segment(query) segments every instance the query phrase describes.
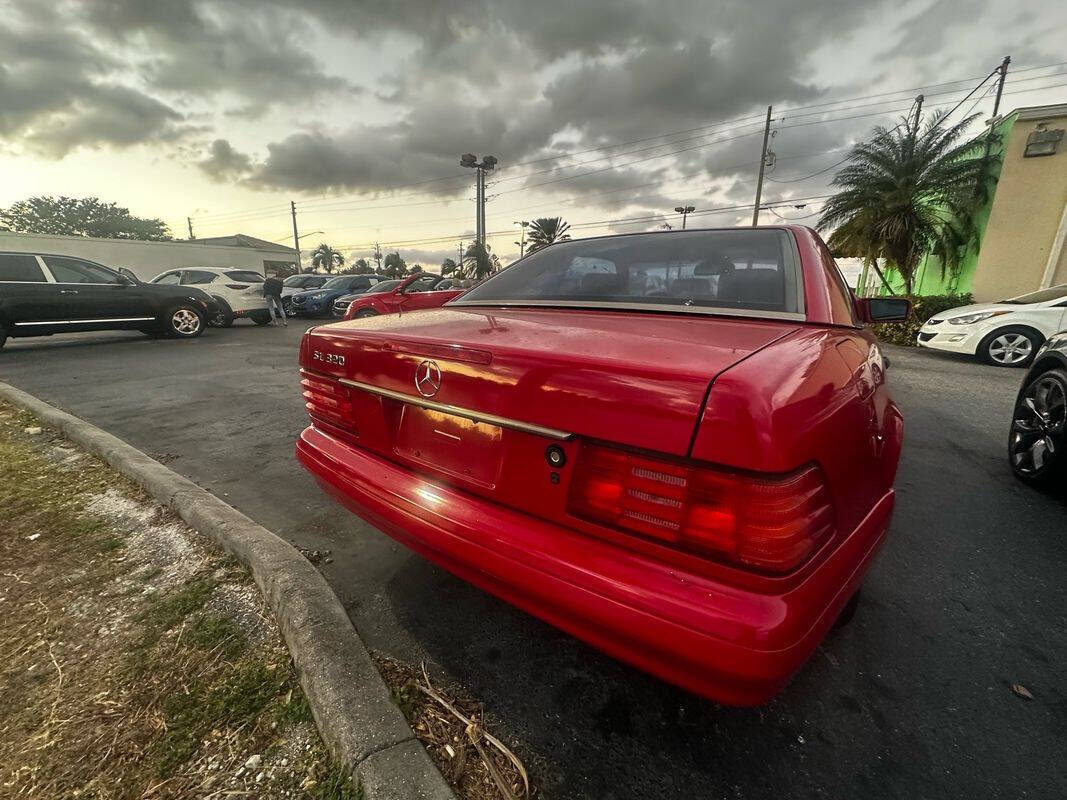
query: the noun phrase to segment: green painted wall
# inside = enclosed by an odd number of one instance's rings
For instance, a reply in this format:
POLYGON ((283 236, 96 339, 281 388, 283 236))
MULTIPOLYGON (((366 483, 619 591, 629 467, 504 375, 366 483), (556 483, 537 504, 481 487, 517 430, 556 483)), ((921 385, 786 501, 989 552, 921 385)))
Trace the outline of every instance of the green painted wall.
MULTIPOLYGON (((964 294, 969 293, 978 261, 980 244, 985 233, 995 197, 995 188, 988 201, 976 216, 977 238, 978 246, 970 246, 957 275, 947 274, 942 276, 940 260, 932 255, 925 256, 917 269, 914 290, 916 295, 964 294)), ((1000 155, 1006 149, 1016 117, 1014 113, 1001 120, 996 127, 996 131, 999 136, 999 144, 993 146, 992 155, 1000 155)), ((903 293, 905 285, 895 270, 884 270, 887 280, 896 292, 903 293)), ((994 172, 994 179, 999 179, 1000 162, 994 172)), ((978 149, 973 157, 980 158, 985 150, 978 149)))

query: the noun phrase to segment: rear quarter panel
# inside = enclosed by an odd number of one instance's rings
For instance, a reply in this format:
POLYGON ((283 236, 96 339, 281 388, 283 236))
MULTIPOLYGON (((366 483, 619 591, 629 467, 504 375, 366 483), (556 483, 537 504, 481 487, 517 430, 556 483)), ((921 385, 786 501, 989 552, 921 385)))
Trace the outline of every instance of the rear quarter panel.
POLYGON ((892 487, 902 438, 902 420, 885 384, 884 362, 874 336, 862 328, 807 327, 770 345, 719 376, 714 383, 693 443, 692 457, 739 469, 783 473, 815 461, 822 468, 834 499, 838 530, 847 535, 892 487))

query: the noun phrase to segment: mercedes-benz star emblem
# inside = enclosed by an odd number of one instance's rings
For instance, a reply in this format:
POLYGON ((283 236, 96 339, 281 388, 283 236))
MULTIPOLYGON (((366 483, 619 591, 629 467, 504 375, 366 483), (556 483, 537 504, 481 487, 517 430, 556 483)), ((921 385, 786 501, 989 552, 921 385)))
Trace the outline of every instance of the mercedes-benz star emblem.
POLYGON ((437 364, 431 360, 424 360, 417 366, 415 374, 415 385, 420 394, 426 397, 432 397, 439 391, 441 384, 441 372, 437 364))

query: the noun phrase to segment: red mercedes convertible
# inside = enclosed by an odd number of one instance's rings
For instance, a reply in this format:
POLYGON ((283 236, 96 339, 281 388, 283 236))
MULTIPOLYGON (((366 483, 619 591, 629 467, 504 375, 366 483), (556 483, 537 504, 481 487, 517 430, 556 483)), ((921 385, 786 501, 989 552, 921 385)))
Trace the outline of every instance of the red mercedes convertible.
POLYGON ((301 345, 301 381, 311 424, 298 439, 297 456, 328 493, 384 532, 456 574, 621 659, 707 697, 738 705, 762 704, 787 684, 838 618, 851 614, 861 582, 889 529, 903 423, 885 383, 886 362, 866 323, 906 317, 907 300, 854 298, 817 233, 803 226, 677 231, 592 238, 555 244, 528 256, 438 309, 326 325, 308 330, 301 345))

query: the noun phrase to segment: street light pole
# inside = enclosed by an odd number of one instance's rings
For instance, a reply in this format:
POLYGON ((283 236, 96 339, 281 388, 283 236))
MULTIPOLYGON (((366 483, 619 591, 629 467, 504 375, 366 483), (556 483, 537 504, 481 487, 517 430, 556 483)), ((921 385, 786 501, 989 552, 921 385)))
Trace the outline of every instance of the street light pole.
POLYGON ((485 242, 485 174, 495 168, 499 160, 493 156, 485 156, 479 164, 477 156, 469 153, 461 156, 460 164, 464 167, 475 169, 477 174, 476 189, 476 239, 484 248, 485 242))
POLYGON ((520 229, 520 241, 515 243, 520 246, 520 259, 524 256, 525 242, 525 229, 530 225, 529 221, 517 221, 512 224, 521 226, 520 229))
POLYGON ((685 206, 677 206, 674 210, 682 215, 682 230, 686 230, 686 221, 688 214, 695 211, 695 207, 691 205, 685 206))

